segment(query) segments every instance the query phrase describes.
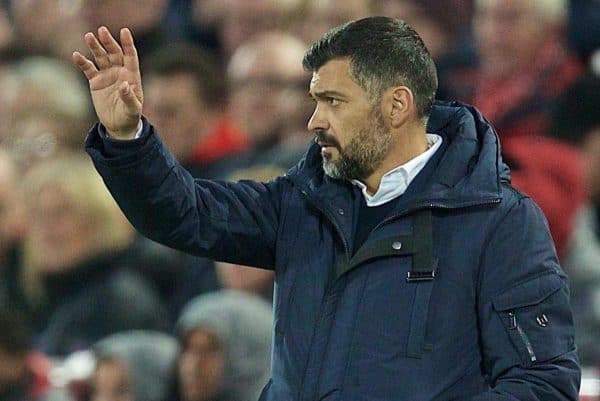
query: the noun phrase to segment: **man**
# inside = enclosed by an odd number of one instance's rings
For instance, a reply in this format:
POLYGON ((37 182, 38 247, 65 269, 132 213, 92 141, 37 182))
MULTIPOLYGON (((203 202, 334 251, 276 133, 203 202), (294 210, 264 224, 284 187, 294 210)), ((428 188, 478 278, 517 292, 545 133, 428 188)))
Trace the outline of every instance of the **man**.
POLYGON ((228 100, 225 77, 213 55, 189 44, 179 44, 165 47, 154 53, 148 64, 149 68, 144 81, 147 95, 146 113, 162 131, 169 134, 164 136, 165 144, 179 162, 189 170, 195 178, 216 178, 249 147, 249 140, 236 126, 226 112, 228 100))
MULTIPOLYGON (((293 35, 280 31, 268 31, 259 34, 242 43, 234 53, 228 64, 227 77, 231 90, 230 113, 240 127, 252 140, 253 148, 246 158, 246 164, 252 164, 265 158, 265 153, 275 151, 281 143, 291 137, 298 136, 298 132, 304 133, 307 115, 310 111, 311 104, 306 94, 306 87, 309 77, 303 69, 301 63, 306 46, 302 41, 293 35)), ((306 148, 306 137, 301 147, 306 148)))
POLYGON ((589 74, 579 79, 576 83, 566 90, 559 100, 552 116, 552 124, 549 133, 557 139, 573 146, 581 152, 584 168, 587 199, 579 209, 573 223, 573 230, 563 263, 564 268, 569 274, 572 293, 571 303, 575 318, 576 336, 581 363, 587 366, 600 366, 600 348, 598 344, 597 334, 600 330, 600 116, 596 110, 600 100, 600 76, 589 74))
POLYGON ((269 183, 194 181, 165 150, 148 121, 141 118, 143 96, 132 36, 128 29, 121 30, 121 48, 104 28, 84 36, 97 64, 74 52, 74 59, 89 80, 93 99, 102 125, 95 127, 86 140, 87 149, 119 204, 141 233, 183 250, 241 264, 274 269, 276 277, 274 338, 271 378, 260 400, 529 400, 576 400, 580 377, 574 342, 565 276, 559 266, 543 216, 531 200, 510 187, 508 170, 500 159, 497 136, 476 109, 456 103, 433 104, 437 81, 433 62, 419 36, 403 22, 381 16, 350 22, 329 32, 309 49, 302 64, 313 74, 309 92, 316 102, 308 127, 316 139, 301 162, 284 176, 269 183))

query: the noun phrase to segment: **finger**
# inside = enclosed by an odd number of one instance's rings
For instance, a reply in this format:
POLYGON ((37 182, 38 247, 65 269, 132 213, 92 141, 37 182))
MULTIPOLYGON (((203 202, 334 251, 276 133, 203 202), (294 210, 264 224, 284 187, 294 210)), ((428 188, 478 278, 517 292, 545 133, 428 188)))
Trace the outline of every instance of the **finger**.
POLYGON ((108 57, 112 65, 123 66, 123 52, 117 41, 114 38, 106 27, 103 26, 98 29, 98 37, 101 43, 107 51, 108 57))
POLYGON ((106 69, 112 67, 106 51, 99 42, 93 33, 89 32, 84 37, 87 45, 90 50, 99 69, 106 69))
POLYGON ((119 90, 120 96, 122 100, 131 114, 138 114, 141 109, 141 102, 139 101, 131 87, 127 81, 125 81, 120 84, 119 90))
POLYGON ((121 43, 124 53, 124 66, 130 71, 135 72, 139 77, 139 62, 136 48, 135 47, 133 37, 129 29, 124 27, 120 32, 120 37, 121 43))
POLYGON ((98 71, 94 63, 78 52, 74 52, 72 56, 73 60, 77 66, 81 69, 87 79, 90 80, 95 77, 98 71))

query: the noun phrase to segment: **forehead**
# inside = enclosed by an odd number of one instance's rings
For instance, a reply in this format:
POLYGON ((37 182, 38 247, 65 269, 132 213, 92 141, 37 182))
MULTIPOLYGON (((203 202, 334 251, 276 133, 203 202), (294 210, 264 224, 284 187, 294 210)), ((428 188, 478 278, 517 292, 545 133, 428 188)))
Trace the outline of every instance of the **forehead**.
POLYGON ((316 71, 313 72, 310 84, 310 92, 313 94, 325 91, 334 91, 349 95, 358 95, 365 94, 365 91, 351 78, 349 70, 350 66, 350 60, 347 58, 342 58, 340 59, 334 59, 329 61, 316 71))

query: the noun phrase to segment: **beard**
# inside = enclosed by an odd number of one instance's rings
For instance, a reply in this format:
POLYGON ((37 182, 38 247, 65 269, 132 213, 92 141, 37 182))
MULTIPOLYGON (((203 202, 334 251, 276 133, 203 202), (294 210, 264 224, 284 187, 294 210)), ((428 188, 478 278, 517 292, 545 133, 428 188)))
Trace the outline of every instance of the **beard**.
POLYGON ((337 146, 339 157, 335 160, 325 156, 323 158, 323 168, 326 175, 336 179, 350 180, 354 179, 361 180, 371 175, 381 164, 389 152, 392 141, 392 136, 390 131, 386 129, 384 121, 380 111, 373 109, 370 121, 352 137, 349 143, 343 148, 337 146))

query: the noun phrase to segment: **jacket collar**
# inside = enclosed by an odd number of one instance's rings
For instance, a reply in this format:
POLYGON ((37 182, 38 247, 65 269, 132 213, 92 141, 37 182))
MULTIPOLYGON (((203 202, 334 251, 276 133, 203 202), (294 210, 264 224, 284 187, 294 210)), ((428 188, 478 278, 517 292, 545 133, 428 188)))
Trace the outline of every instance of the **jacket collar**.
MULTIPOLYGON (((437 102, 434 106, 426 131, 442 135, 448 144, 435 172, 422 193, 416 196, 410 207, 438 207, 450 209, 499 202, 501 198, 501 181, 510 182, 510 173, 507 165, 502 161, 498 137, 492 127, 475 107, 457 102, 437 102)), ((330 205, 348 204, 352 190, 350 182, 332 179, 323 173, 320 149, 317 144, 312 144, 301 161, 286 174, 289 179, 318 204, 331 208, 330 205)), ((329 210, 334 215, 336 210, 329 210)))

